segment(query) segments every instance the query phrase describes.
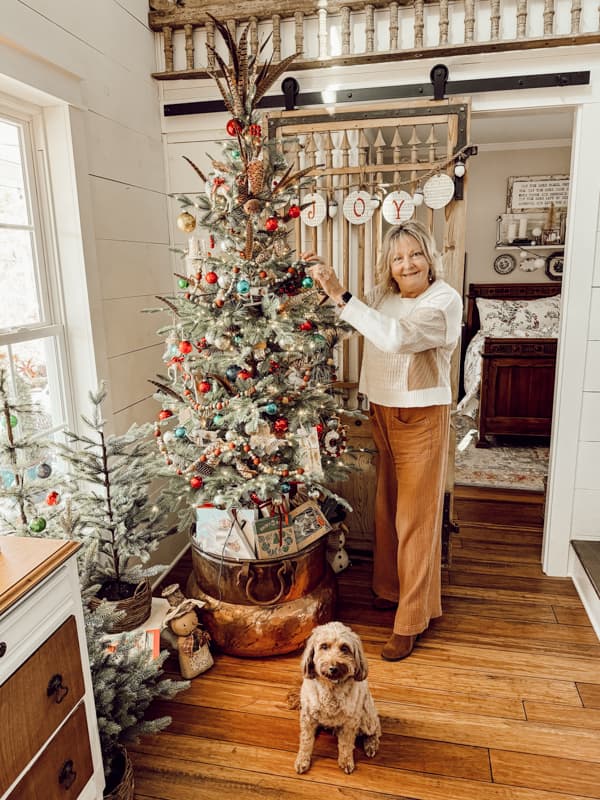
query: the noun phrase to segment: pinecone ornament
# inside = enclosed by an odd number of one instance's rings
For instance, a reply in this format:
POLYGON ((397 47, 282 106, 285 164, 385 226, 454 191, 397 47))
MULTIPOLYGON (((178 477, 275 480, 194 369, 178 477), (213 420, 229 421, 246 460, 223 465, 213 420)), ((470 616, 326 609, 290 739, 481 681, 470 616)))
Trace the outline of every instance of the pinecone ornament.
POLYGON ((264 183, 264 177, 265 173, 263 160, 253 159, 248 164, 246 168, 250 191, 251 195, 258 195, 262 190, 264 183))

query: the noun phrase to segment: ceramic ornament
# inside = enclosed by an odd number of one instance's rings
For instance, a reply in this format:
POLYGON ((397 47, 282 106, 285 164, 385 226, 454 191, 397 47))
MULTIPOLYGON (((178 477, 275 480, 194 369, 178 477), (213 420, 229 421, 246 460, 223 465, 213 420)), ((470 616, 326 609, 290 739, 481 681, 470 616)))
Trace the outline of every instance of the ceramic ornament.
POLYGON ((382 212, 385 220, 392 225, 397 225, 410 219, 413 215, 415 206, 411 195, 404 191, 393 191, 387 195, 383 203, 382 212))
POLYGON ((302 205, 301 218, 304 224, 313 227, 319 226, 324 220, 327 214, 327 204, 325 198, 321 195, 317 193, 312 193, 305 196, 302 200, 302 205))
POLYGON ((343 205, 343 213, 345 218, 352 224, 364 224, 370 220, 374 211, 371 195, 367 192, 362 190, 350 193, 346 198, 343 205))
POLYGON ((425 204, 430 208, 435 209, 440 209, 446 206, 454 197, 454 182, 452 178, 446 174, 440 173, 429 178, 423 186, 424 200, 425 204))

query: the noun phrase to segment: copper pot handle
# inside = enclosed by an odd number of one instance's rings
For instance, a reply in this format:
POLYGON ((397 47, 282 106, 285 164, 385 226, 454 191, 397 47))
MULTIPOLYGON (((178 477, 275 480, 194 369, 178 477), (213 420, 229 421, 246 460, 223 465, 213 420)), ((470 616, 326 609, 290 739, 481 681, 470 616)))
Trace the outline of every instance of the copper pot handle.
POLYGON ((247 564, 247 570, 244 570, 244 574, 240 573, 238 577, 238 583, 241 583, 242 577, 247 576, 245 587, 245 592, 246 596, 251 603, 261 606, 269 606, 278 603, 285 592, 289 590, 289 586, 286 586, 286 577, 289 572, 294 572, 294 567, 290 562, 284 561, 278 569, 276 574, 279 585, 279 590, 276 596, 268 600, 260 600, 253 595, 252 588, 257 578, 252 564, 247 564))

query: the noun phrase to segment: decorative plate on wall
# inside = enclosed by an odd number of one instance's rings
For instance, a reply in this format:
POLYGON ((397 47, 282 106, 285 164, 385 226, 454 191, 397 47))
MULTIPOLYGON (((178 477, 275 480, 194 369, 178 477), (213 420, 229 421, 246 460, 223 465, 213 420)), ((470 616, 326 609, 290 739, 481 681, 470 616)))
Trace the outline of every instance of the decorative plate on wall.
POLYGON ((504 253, 496 257, 493 265, 496 272, 503 275, 511 273, 516 268, 516 259, 512 254, 504 253))
POLYGON ((558 281, 562 280, 563 270, 564 255, 563 251, 552 252, 546 259, 545 270, 546 275, 552 280, 558 281))

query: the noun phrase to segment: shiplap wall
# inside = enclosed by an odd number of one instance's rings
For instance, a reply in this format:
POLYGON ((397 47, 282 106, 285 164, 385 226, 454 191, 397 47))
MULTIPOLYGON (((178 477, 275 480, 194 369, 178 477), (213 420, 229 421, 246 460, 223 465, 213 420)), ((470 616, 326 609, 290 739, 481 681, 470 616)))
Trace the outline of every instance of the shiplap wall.
MULTIPOLYGON (((2 32, 8 59, 10 49, 28 53, 50 66, 38 87, 62 100, 63 92, 58 80, 48 80, 48 75, 68 72, 73 81, 79 80, 81 104, 74 114, 83 114, 83 140, 75 157, 75 167, 88 173, 76 177, 89 192, 90 214, 82 215, 84 247, 97 275, 87 283, 90 306, 98 309, 93 346, 98 379, 107 379, 110 393, 106 411, 112 411, 111 425, 120 433, 132 422, 154 418, 157 408, 148 379, 160 370, 163 342, 155 334, 158 318, 140 313, 142 308, 155 305, 154 295, 172 289, 164 158, 161 137, 158 87, 150 75, 155 68, 154 36, 147 27, 148 0, 29 0, 4 0, 2 7, 2 32)), ((68 286, 64 298, 69 305, 68 286)))

